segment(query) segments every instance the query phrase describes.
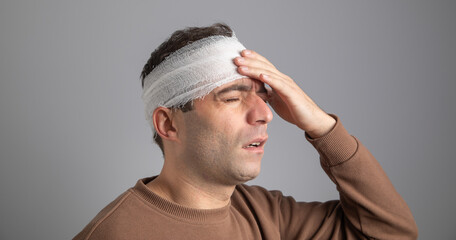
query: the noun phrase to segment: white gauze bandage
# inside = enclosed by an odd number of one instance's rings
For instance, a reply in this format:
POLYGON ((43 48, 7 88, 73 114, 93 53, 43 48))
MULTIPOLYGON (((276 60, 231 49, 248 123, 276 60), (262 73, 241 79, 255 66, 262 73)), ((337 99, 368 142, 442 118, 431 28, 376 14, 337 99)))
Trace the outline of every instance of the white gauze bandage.
POLYGON ((145 104, 145 113, 146 119, 151 126, 153 132, 155 132, 152 116, 154 110, 159 106, 168 107, 180 107, 184 105, 189 101, 204 97, 214 89, 222 85, 244 77, 237 72, 237 67, 233 62, 234 58, 240 56, 241 51, 245 49, 233 33, 233 37, 217 36, 212 36, 198 40, 179 49, 168 56, 145 77, 142 98, 145 104))

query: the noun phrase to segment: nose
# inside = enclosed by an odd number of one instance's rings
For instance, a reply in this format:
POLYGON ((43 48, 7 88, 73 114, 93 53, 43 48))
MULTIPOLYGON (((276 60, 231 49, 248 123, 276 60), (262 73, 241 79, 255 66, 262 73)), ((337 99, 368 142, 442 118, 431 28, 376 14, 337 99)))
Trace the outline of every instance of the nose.
POLYGON ((248 113, 247 118, 248 123, 252 125, 261 124, 265 124, 269 123, 272 119, 273 115, 271 110, 265 101, 260 97, 256 95, 257 96, 254 96, 248 113))

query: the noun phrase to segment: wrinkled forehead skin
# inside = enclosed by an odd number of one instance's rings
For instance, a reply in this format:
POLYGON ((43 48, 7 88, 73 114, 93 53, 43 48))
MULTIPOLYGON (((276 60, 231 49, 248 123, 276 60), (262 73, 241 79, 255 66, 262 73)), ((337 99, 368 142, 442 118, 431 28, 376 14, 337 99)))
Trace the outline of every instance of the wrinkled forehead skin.
POLYGON ((263 93, 267 93, 268 91, 266 86, 262 81, 255 79, 254 79, 247 77, 243 77, 230 82, 216 88, 212 91, 211 91, 209 95, 215 95, 233 90, 249 91, 254 90, 252 91, 263 93))

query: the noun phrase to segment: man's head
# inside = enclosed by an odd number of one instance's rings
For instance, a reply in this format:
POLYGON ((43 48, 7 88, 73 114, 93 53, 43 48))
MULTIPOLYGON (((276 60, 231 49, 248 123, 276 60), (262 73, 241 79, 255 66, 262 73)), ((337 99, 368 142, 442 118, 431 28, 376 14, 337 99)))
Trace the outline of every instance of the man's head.
MULTIPOLYGON (((159 64, 165 60, 165 58, 179 49, 198 40, 212 36, 220 35, 221 36, 232 37, 233 33, 232 29, 225 24, 221 23, 217 23, 207 27, 191 27, 176 31, 164 42, 156 49, 152 52, 149 59, 145 65, 141 73, 141 81, 143 89, 144 87, 144 81, 147 75, 149 75, 159 64)), ((174 108, 179 109, 184 112, 192 110, 192 103, 191 101, 181 106, 174 106, 174 108)), ((154 139, 160 148, 164 155, 164 151, 163 142, 159 135, 154 131, 154 139)))
MULTIPOLYGON (((261 159, 263 155, 263 146, 267 139, 267 124, 272 120, 272 113, 266 103, 268 95, 264 85, 261 81, 242 76, 237 72, 237 68, 232 61, 244 48, 235 37, 222 37, 217 36, 203 38, 174 52, 152 71, 147 76, 143 70, 144 99, 146 103, 146 115, 148 112, 155 134, 155 138, 160 144, 165 157, 165 169, 173 169, 174 174, 181 174, 202 180, 222 184, 235 185, 252 179, 259 174, 261 159), (183 95, 200 96, 188 102, 182 101, 178 105, 168 104, 183 95), (163 98, 169 99, 164 104, 156 103, 163 98), (178 86, 176 92, 168 86, 178 86), (201 93, 201 88, 209 91, 201 93)), ((218 24, 211 26, 217 28, 224 26, 218 24)), ((222 29, 230 29, 226 26, 222 29)))

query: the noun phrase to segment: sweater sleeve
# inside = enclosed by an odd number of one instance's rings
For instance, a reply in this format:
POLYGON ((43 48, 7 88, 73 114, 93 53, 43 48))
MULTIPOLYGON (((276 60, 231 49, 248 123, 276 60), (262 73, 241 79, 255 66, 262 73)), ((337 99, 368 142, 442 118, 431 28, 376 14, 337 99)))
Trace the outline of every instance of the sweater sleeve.
POLYGON ((417 239, 417 227, 413 217, 406 203, 397 192, 381 167, 374 157, 368 150, 356 137, 349 135, 336 115, 330 114, 336 120, 336 124, 330 132, 319 138, 313 139, 306 133, 306 138, 315 148, 319 153, 321 166, 337 187, 340 197, 339 201, 304 203, 296 203, 292 197, 280 197, 280 226, 283 239, 302 239, 299 237, 318 239, 417 239))

